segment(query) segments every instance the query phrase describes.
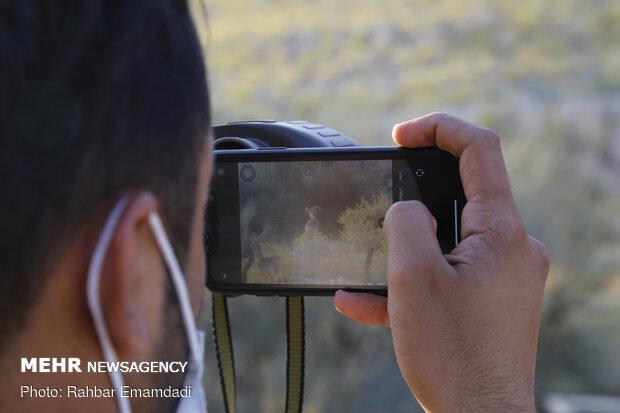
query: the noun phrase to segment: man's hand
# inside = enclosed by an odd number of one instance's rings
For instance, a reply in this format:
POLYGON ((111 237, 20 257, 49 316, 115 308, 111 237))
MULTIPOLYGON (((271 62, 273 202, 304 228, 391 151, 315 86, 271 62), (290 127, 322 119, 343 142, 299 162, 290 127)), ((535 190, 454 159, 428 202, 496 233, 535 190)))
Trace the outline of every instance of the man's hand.
POLYGON ((422 406, 429 412, 491 412, 534 411, 533 389, 538 331, 544 288, 550 260, 544 246, 526 233, 512 196, 498 138, 493 132, 445 114, 436 113, 396 125, 392 136, 398 145, 409 147, 436 146, 460 158, 460 173, 467 201, 462 213, 461 242, 450 254, 442 255, 436 236, 436 222, 424 205, 416 201, 398 202, 385 214, 384 231, 388 246, 388 298, 338 291, 334 301, 336 308, 346 316, 362 323, 389 325, 399 366, 406 382, 422 406))

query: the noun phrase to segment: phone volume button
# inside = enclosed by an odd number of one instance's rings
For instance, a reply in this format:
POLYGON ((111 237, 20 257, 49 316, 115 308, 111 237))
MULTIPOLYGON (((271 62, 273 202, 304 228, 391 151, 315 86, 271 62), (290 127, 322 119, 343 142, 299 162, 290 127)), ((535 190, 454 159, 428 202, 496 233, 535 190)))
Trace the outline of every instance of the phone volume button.
POLYGON ((288 148, 284 147, 260 147, 256 149, 259 150, 285 150, 288 148))

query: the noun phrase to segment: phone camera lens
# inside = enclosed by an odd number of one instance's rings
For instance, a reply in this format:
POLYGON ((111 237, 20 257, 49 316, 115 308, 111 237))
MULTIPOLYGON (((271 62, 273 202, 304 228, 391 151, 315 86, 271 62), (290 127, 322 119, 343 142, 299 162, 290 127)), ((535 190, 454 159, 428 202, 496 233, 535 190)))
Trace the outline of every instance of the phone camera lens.
POLYGON ((222 272, 221 274, 220 272, 220 278, 224 280, 228 278, 228 274, 226 272, 222 272))
POLYGON ((422 177, 424 174, 424 170, 422 169, 417 169, 415 173, 417 177, 422 177))
POLYGON ((206 249, 207 251, 207 253, 211 254, 215 252, 215 246, 211 244, 209 244, 206 249))

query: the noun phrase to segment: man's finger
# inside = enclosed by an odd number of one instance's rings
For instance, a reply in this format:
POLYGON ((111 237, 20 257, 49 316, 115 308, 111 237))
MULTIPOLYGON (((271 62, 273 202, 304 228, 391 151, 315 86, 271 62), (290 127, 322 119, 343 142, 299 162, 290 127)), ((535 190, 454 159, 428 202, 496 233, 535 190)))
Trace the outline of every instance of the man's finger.
POLYGON ((412 148, 430 146, 436 146, 460 158, 460 172, 465 193, 468 201, 485 202, 492 200, 495 206, 504 207, 508 204, 513 204, 508 178, 497 135, 491 131, 477 126, 456 117, 442 113, 433 113, 416 119, 398 124, 393 128, 393 139, 398 145, 412 148))
POLYGON ((334 298, 334 306, 336 310, 352 320, 369 325, 382 325, 387 326, 389 323, 387 308, 387 298, 372 294, 347 292, 342 290, 338 290, 334 298))
POLYGON ((393 289, 399 290, 399 296, 403 293, 402 289, 417 288, 423 287, 430 278, 447 264, 442 254, 436 235, 436 222, 432 215, 424 205, 417 201, 396 202, 387 212, 384 223, 384 233, 388 246, 388 287, 390 296, 393 289))

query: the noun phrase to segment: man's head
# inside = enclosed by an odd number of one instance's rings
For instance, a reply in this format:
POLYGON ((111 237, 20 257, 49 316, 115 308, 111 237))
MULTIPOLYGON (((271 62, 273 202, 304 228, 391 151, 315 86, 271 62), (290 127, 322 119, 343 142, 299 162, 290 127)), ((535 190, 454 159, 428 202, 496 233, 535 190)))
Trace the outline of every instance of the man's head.
MULTIPOLYGON (((155 358, 164 347, 162 337, 184 344, 183 330, 179 330, 177 303, 166 274, 166 270, 147 222, 149 213, 155 211, 161 215, 178 258, 186 274, 195 309, 201 296, 205 265, 200 245, 202 228, 201 215, 211 170, 207 139, 210 121, 208 92, 203 58, 187 2, 178 0, 86 0, 78 2, 54 0, 3 0, 0 4, 0 162, 2 173, 0 216, 0 362, 14 363, 7 358, 18 342, 20 347, 38 337, 49 341, 50 357, 58 347, 48 332, 62 331, 64 349, 98 357, 100 353, 87 347, 97 343, 85 303, 85 278, 90 256, 107 215, 120 197, 129 193, 129 203, 121 217, 104 264, 101 285, 102 307, 120 358, 155 358), (71 343, 77 333, 85 335, 79 342, 71 343), (65 317, 54 320, 45 317, 65 317)), ((181 354, 170 355, 185 358, 184 347, 181 354)))

